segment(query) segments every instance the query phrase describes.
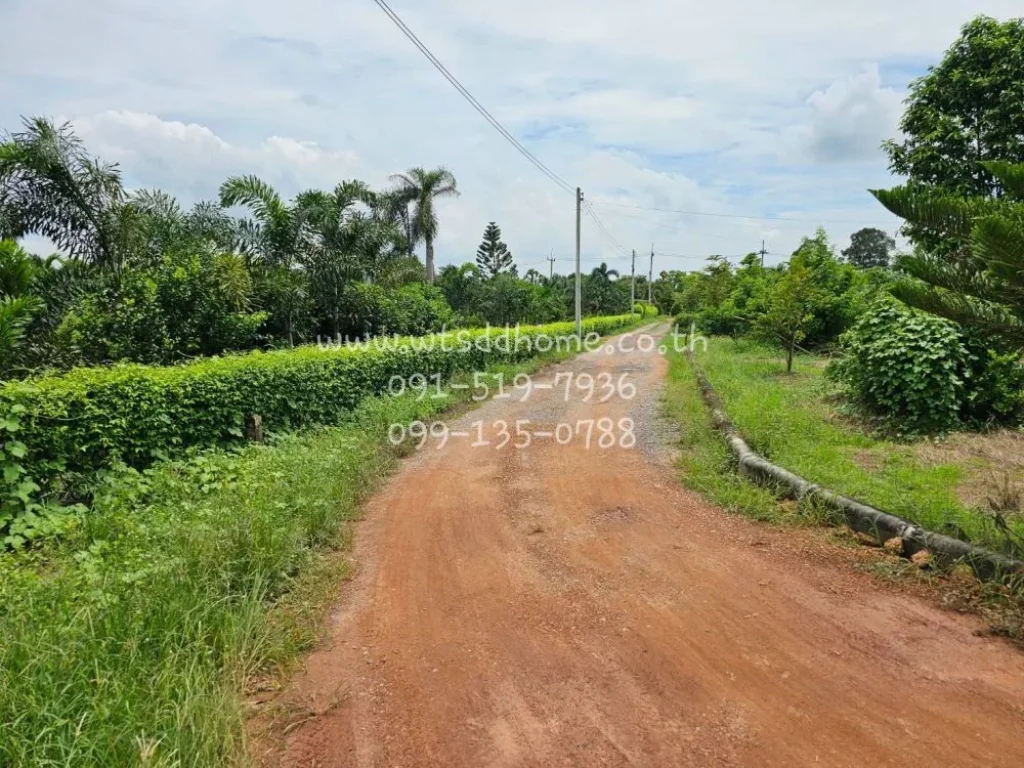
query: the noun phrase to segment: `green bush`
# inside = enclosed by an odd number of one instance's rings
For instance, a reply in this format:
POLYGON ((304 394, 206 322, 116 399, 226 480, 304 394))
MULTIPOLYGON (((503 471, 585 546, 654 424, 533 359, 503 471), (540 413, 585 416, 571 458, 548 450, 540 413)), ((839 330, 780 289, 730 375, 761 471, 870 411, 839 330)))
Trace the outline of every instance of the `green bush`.
MULTIPOLYGON (((385 391, 392 376, 440 374, 445 380, 453 371, 478 369, 491 362, 520 360, 533 356, 526 343, 541 335, 567 336, 573 332, 572 322, 519 328, 520 347, 515 349, 515 330, 508 344, 501 344, 502 330, 467 330, 414 338, 380 338, 363 345, 308 347, 203 359, 178 366, 163 367, 123 364, 107 368, 79 368, 65 375, 10 382, 0 387, 0 420, 18 408, 20 425, 19 439, 28 449, 22 463, 37 482, 62 472, 90 473, 119 461, 138 468, 193 446, 210 446, 241 437, 247 413, 261 414, 266 430, 281 431, 317 424, 331 424, 365 397, 385 391)), ((602 334, 629 323, 630 315, 586 319, 583 331, 602 334)))
POLYGON ((339 330, 342 338, 363 338, 385 335, 421 335, 438 331, 453 325, 454 315, 443 293, 436 287, 419 283, 409 284, 396 289, 387 289, 371 284, 354 282, 348 284, 343 291, 340 304, 344 307, 339 330))
POLYGON ((1015 356, 1001 356, 975 344, 968 344, 960 327, 950 321, 910 309, 889 297, 877 301, 840 340, 846 357, 830 365, 830 376, 839 381, 855 404, 882 418, 898 433, 911 434, 947 431, 967 421, 991 420, 1006 421, 1019 415, 1022 403, 1020 391, 1024 373, 1015 356))

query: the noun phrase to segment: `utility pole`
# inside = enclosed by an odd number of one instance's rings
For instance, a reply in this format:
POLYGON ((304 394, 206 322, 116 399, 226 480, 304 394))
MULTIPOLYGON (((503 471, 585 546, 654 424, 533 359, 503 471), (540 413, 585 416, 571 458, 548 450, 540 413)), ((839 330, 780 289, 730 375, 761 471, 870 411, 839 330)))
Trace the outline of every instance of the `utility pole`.
POLYGON ((553 265, 556 259, 553 256, 553 250, 547 259, 549 262, 549 280, 553 279, 553 265))
POLYGON ((583 194, 581 189, 577 186, 576 193, 576 256, 575 289, 575 329, 577 337, 582 340, 582 323, 581 306, 582 300, 581 277, 581 208, 583 200, 583 194))
POLYGON ((635 312, 635 273, 636 251, 634 248, 632 254, 631 277, 631 317, 635 312))
POLYGON ((653 305, 653 261, 655 253, 654 252, 654 244, 652 243, 650 258, 650 266, 648 288, 648 304, 653 305))
POLYGON ((758 252, 761 256, 761 267, 764 268, 764 259, 767 252, 765 246, 765 242, 766 241, 762 240, 762 248, 758 252))

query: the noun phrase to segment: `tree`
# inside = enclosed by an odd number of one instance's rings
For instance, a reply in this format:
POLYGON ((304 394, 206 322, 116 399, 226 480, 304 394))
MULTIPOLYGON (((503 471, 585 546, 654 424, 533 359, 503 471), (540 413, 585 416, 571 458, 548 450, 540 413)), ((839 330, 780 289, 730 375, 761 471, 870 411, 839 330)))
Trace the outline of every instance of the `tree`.
POLYGON ((882 230, 875 228, 862 228, 851 235, 850 247, 842 251, 843 258, 852 265, 861 269, 876 267, 887 268, 890 263, 891 253, 895 247, 895 240, 882 230))
POLYGON ((0 238, 18 238, 30 233, 46 236, 70 256, 106 266, 117 266, 120 260, 115 241, 124 196, 118 167, 90 157, 68 123, 58 126, 44 117, 24 120, 24 130, 10 135, 0 145, 0 238))
POLYGON ((425 243, 426 255, 425 261, 427 281, 433 284, 435 275, 434 256, 434 241, 437 235, 439 225, 434 203, 437 198, 458 196, 457 183, 453 174, 443 166, 429 171, 421 167, 415 167, 403 174, 397 174, 391 177, 398 185, 398 199, 413 203, 414 208, 409 229, 410 243, 414 243, 422 239, 425 243))
POLYGON ((990 159, 1024 163, 1024 132, 1021 121, 1021 105, 1024 101, 1024 18, 1003 22, 981 15, 964 26, 959 37, 947 51, 940 63, 911 84, 906 111, 900 124, 905 140, 885 142, 884 148, 889 157, 891 171, 909 178, 911 184, 936 185, 956 194, 967 196, 988 196, 1000 193, 995 179, 983 164, 990 159))
POLYGON ((929 252, 922 248, 897 260, 898 270, 912 278, 899 281, 892 292, 908 304, 954 321, 983 334, 995 345, 1018 350, 1024 348, 1024 165, 992 161, 983 163, 986 172, 996 179, 1003 193, 1000 198, 960 197, 938 189, 907 186, 873 193, 884 206, 922 231, 946 238, 956 245, 952 252, 929 252))
POLYGON ((302 205, 302 194, 295 205, 287 205, 271 186, 257 176, 230 177, 220 188, 220 202, 224 207, 243 206, 249 210, 254 218, 238 221, 238 228, 242 249, 249 259, 249 266, 256 279, 256 293, 262 300, 262 305, 281 328, 290 345, 294 345, 296 318, 307 310, 309 295, 306 274, 295 271, 312 241, 311 223, 319 210, 312 204, 302 205))
POLYGON ((477 248, 476 260, 481 272, 488 278, 492 278, 511 269, 513 262, 513 256, 505 243, 501 241, 501 231, 497 224, 492 221, 486 226, 481 245, 477 248))
POLYGON ((791 374, 795 349, 806 336, 810 324, 814 318, 813 308, 818 291, 813 282, 811 269, 798 258, 794 258, 785 273, 774 283, 767 296, 763 310, 756 318, 755 329, 762 338, 783 348, 786 353, 786 371, 791 374))

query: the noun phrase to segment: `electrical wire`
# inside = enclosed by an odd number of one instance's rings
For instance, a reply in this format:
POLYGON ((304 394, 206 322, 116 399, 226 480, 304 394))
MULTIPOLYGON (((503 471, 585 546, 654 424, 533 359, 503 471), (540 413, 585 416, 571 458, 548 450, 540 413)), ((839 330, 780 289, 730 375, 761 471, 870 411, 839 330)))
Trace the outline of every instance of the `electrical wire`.
POLYGON ((879 224, 879 220, 860 220, 812 218, 731 214, 705 212, 688 210, 638 206, 599 200, 590 200, 594 205, 621 208, 639 211, 648 211, 661 213, 745 220, 808 223, 837 223, 860 224, 879 224))
POLYGON ((390 7, 385 0, 373 0, 402 32, 474 108, 483 117, 530 162, 565 191, 575 193, 575 188, 556 174, 521 144, 445 67, 390 7))
POLYGON ((584 200, 584 205, 588 214, 597 226, 601 234, 616 248, 624 255, 628 255, 628 250, 612 235, 597 215, 593 208, 588 201, 584 200))

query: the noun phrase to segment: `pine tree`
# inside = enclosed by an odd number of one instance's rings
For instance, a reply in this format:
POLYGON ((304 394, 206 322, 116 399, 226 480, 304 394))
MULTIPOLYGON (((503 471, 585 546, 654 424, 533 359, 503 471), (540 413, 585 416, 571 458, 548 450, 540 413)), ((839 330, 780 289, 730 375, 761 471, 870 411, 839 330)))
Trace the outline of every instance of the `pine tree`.
POLYGON ((1024 349, 1024 165, 993 161, 980 164, 998 181, 1001 195, 993 198, 957 197, 937 187, 908 186, 872 192, 884 206, 927 235, 946 239, 955 245, 950 251, 937 254, 918 249, 913 254, 899 257, 895 266, 909 277, 894 286, 893 292, 906 303, 984 333, 995 343, 1015 349, 1024 349))
POLYGON ((509 270, 513 266, 513 257, 506 244, 501 241, 501 230, 495 222, 490 222, 485 229, 483 241, 477 250, 476 260, 482 274, 489 279, 509 270))

